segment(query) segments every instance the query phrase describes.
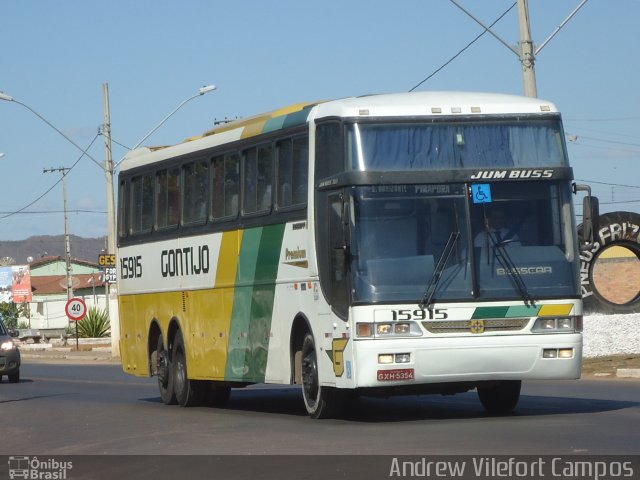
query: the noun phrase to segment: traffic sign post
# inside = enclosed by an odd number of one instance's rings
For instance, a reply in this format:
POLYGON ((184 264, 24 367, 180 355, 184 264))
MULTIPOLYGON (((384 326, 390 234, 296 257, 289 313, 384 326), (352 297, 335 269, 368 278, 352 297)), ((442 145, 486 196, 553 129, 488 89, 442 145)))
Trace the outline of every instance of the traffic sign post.
POLYGON ((76 349, 79 350, 78 327, 78 322, 82 320, 86 316, 87 312, 87 308, 85 303, 83 299, 75 297, 68 300, 65 306, 65 312, 70 321, 75 321, 76 345, 76 349))

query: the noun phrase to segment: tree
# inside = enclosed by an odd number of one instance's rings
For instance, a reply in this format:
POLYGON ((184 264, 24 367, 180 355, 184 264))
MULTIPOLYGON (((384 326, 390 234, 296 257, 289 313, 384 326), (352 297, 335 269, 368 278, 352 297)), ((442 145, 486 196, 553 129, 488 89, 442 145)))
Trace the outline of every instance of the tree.
POLYGON ((7 302, 5 303, 0 303, 0 317, 8 328, 12 330, 17 328, 18 317, 20 316, 20 312, 18 306, 13 302, 7 302))

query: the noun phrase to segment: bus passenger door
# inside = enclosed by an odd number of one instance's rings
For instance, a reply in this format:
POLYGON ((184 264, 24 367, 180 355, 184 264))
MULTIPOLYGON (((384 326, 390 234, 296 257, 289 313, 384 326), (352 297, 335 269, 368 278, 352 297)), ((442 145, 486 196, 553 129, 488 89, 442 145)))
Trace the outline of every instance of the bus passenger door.
POLYGON ((328 196, 329 257, 331 266, 331 274, 330 301, 332 309, 343 320, 347 319, 349 300, 349 277, 350 237, 349 224, 350 212, 348 200, 343 193, 335 193, 328 196))

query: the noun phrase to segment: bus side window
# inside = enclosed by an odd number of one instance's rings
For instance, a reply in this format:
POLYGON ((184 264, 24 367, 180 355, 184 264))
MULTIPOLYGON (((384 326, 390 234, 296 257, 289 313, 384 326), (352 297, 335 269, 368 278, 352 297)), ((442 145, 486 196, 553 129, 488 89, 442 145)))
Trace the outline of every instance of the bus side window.
POLYGON ((178 169, 159 171, 156 176, 156 225, 158 229, 173 227, 177 226, 179 222, 179 214, 180 178, 178 169))
POLYGON ((308 136, 291 139, 286 139, 277 143, 276 147, 278 163, 277 166, 277 204, 279 208, 303 205, 307 204, 308 158, 308 136))
POLYGON ((292 205, 293 201, 292 170, 293 172, 292 143, 292 139, 287 139, 277 143, 276 147, 277 155, 277 187, 278 191, 277 200, 278 207, 287 207, 292 205))
POLYGON ((118 214, 118 231, 120 238, 126 237, 128 232, 129 214, 128 216, 129 208, 128 209, 129 204, 127 200, 129 197, 127 196, 128 188, 128 184, 125 180, 121 180, 118 192, 119 199, 118 214))
POLYGON ((212 161, 212 190, 211 207, 212 217, 215 219, 224 217, 224 210, 225 204, 224 200, 225 174, 224 164, 225 156, 214 157, 212 161))
POLYGON ((268 212, 271 207, 272 160, 271 146, 262 146, 257 148, 253 148, 245 151, 243 156, 244 162, 244 184, 243 213, 246 214, 268 212))
POLYGON ((272 149, 270 145, 258 148, 258 188, 257 192, 258 206, 258 211, 267 211, 271 209, 272 189, 272 149))
POLYGON ((208 163, 204 162, 189 163, 183 167, 183 224, 204 223, 207 217, 208 189, 208 163))
POLYGON ((293 195, 293 204, 298 205, 307 204, 308 178, 308 159, 309 153, 308 140, 307 136, 302 138, 295 138, 293 141, 293 165, 292 173, 293 195))
POLYGON ((239 191, 240 187, 239 180, 240 155, 236 153, 225 156, 224 165, 225 170, 224 201, 225 204, 224 215, 228 216, 237 217, 239 210, 239 191))
POLYGON ((234 218, 238 215, 239 171, 239 154, 226 154, 226 155, 215 157, 212 162, 212 197, 211 210, 213 220, 219 220, 225 218, 234 218))
POLYGON ((130 234, 138 234, 150 232, 153 225, 153 211, 154 197, 153 193, 154 187, 152 176, 149 174, 135 177, 131 180, 131 214, 130 234))
POLYGON ((257 209, 257 150, 253 148, 243 152, 244 179, 243 192, 243 213, 254 213, 257 209))

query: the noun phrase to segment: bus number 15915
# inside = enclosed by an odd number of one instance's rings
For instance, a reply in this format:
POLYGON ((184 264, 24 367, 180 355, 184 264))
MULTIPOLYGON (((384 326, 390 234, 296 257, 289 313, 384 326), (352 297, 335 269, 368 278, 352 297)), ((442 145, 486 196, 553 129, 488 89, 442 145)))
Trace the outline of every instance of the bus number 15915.
POLYGON ((401 309, 399 310, 392 310, 393 321, 425 320, 444 320, 448 318, 448 315, 445 309, 417 309, 413 310, 409 309, 401 309))

